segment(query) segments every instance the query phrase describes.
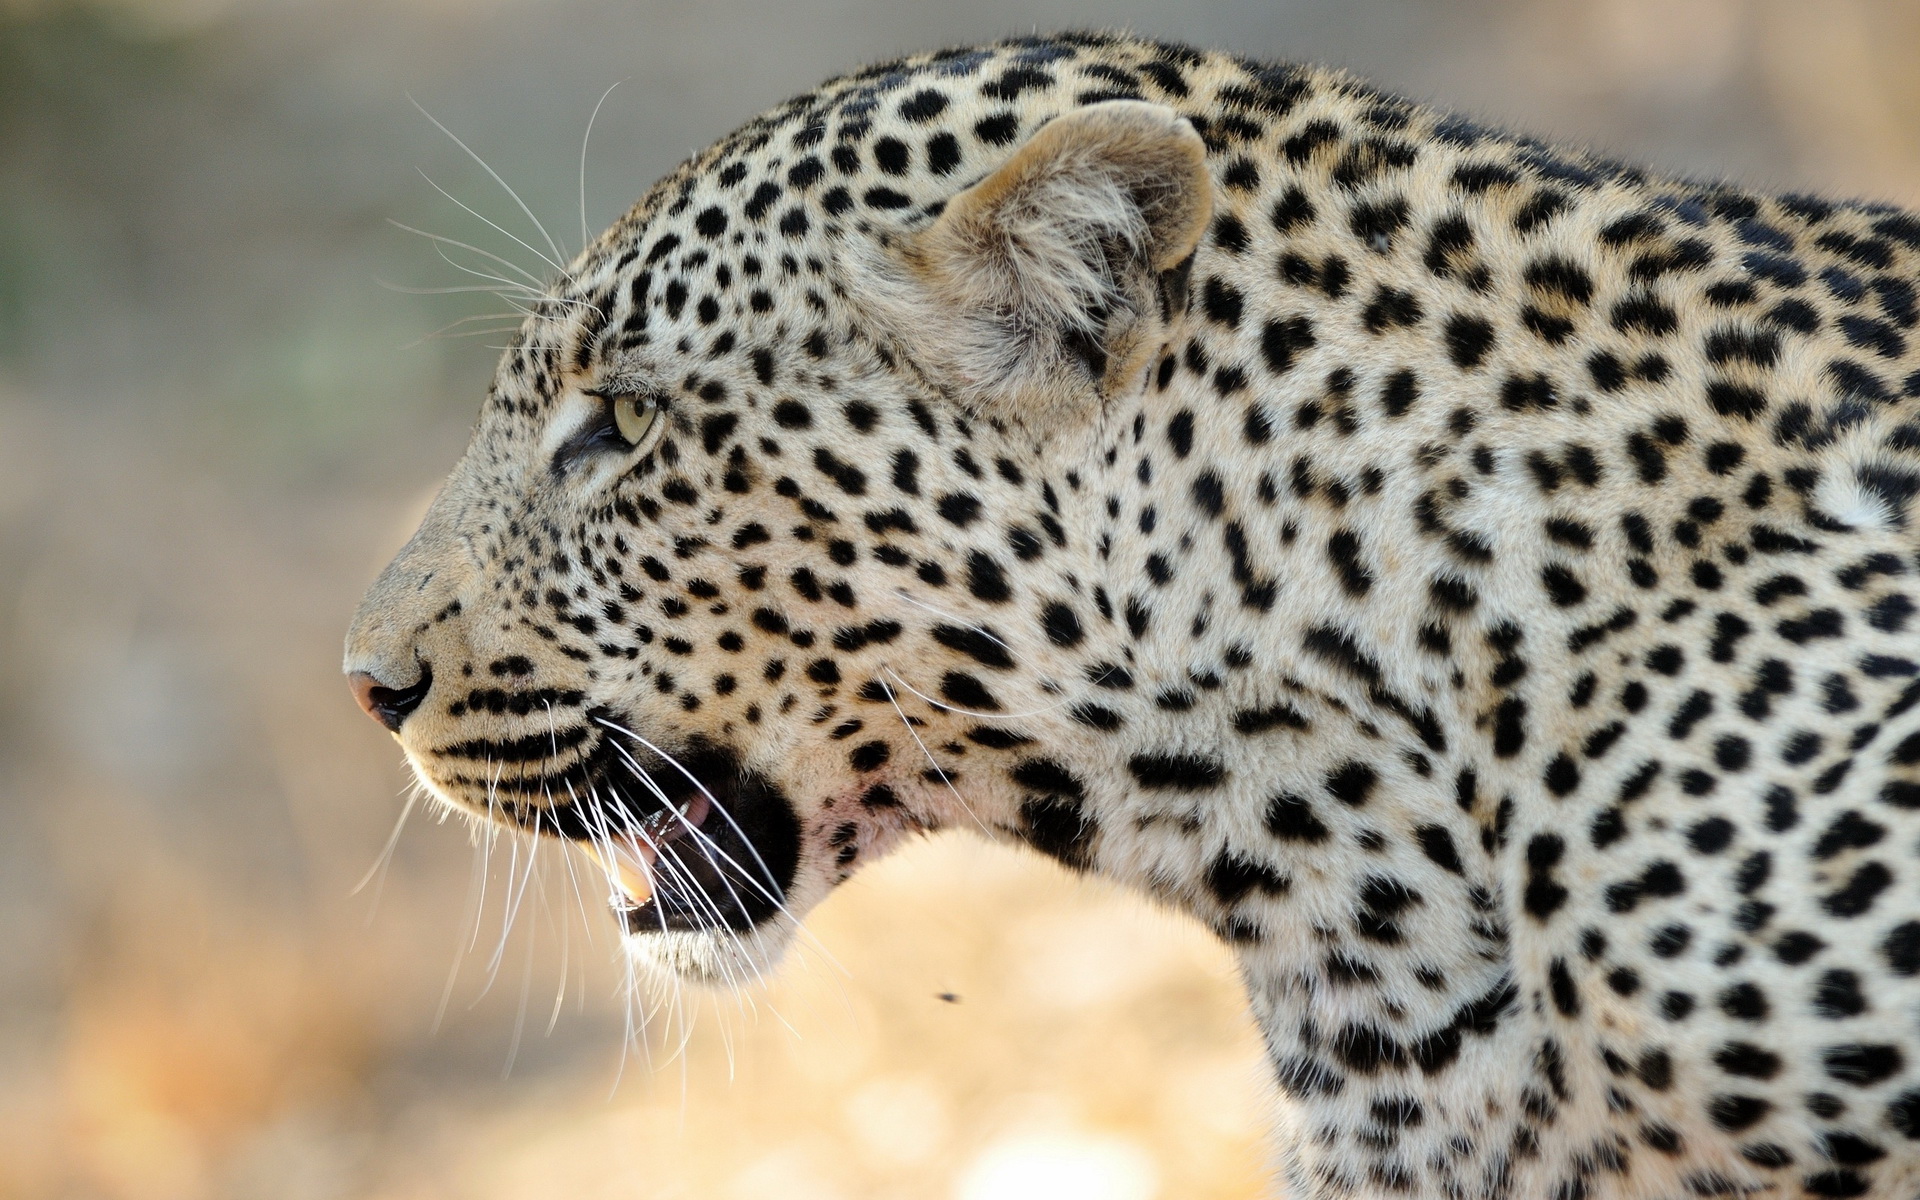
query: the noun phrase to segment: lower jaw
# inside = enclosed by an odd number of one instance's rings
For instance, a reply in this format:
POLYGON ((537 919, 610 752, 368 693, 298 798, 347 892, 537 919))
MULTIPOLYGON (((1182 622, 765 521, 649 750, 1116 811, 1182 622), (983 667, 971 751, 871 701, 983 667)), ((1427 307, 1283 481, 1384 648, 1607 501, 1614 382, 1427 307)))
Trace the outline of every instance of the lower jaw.
POLYGON ((636 754, 637 764, 612 749, 609 740, 582 765, 600 783, 580 790, 614 796, 621 811, 611 818, 580 801, 565 806, 514 811, 494 806, 457 805, 481 818, 571 842, 599 859, 611 878, 615 910, 628 934, 731 931, 736 934, 763 924, 779 912, 797 871, 801 830, 796 813, 778 786, 763 774, 745 769, 733 749, 696 741, 668 762, 649 752, 636 754), (644 819, 624 803, 606 781, 637 765, 656 782, 642 794, 662 793, 683 815, 669 818, 658 809, 644 819), (634 861, 621 862, 609 839, 610 826, 647 830, 660 851, 645 855, 630 836, 634 861), (678 829, 678 836, 660 841, 653 836, 678 829))

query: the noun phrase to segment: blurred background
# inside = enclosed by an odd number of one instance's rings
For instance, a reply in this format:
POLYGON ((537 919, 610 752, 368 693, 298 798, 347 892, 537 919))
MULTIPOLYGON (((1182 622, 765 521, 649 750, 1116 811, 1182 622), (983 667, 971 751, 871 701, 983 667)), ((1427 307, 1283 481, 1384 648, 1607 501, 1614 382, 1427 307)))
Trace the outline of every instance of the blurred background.
POLYGON ((337 672, 340 637, 360 590, 402 540, 459 448, 494 359, 490 296, 402 292, 470 283, 394 220, 530 262, 531 256, 435 189, 534 241, 518 209, 408 98, 474 145, 570 250, 672 165, 764 107, 862 61, 941 44, 1068 26, 1119 26, 1264 57, 1331 60, 1407 94, 1686 174, 1920 204, 1920 7, 1911 0, 719 0, 0 0, 0 1198, 387 1200, 926 1197, 1144 1200, 1265 1195, 1262 1067, 1227 956, 1200 931, 1020 853, 954 838, 925 843, 856 878, 816 916, 813 945, 777 983, 745 999, 664 1009, 626 995, 597 895, 577 904, 563 859, 474 846, 465 828, 417 814, 366 888, 403 806, 405 782, 394 746, 352 706, 337 672), (599 116, 579 193, 580 142, 596 99, 618 81, 599 116))

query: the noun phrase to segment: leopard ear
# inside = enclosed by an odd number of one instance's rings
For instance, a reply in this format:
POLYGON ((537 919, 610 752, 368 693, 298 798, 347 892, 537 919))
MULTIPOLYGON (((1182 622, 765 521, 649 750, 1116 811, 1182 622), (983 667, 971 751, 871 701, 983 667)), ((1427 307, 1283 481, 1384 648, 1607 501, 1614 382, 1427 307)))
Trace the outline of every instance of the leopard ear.
POLYGON ((1118 99, 1091 105, 1045 123, 1003 166, 951 199, 932 224, 908 237, 895 258, 908 277, 876 299, 898 309, 894 327, 919 360, 966 404, 1031 422, 1091 409, 1104 389, 1137 372, 1171 306, 1161 300, 1162 275, 1186 266, 1211 215, 1212 193, 1202 140, 1188 122, 1164 106, 1118 99))

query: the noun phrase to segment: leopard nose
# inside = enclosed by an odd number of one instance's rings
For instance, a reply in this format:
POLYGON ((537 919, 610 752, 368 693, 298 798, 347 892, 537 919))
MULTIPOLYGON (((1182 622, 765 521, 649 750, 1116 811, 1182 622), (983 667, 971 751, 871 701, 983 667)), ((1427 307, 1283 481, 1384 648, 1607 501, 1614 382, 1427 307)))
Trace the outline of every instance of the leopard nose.
POLYGON ((391 732, 398 732, 402 724, 423 702, 431 688, 433 677, 430 667, 422 662, 420 679, 414 684, 403 688, 394 688, 383 685, 374 675, 364 672, 351 672, 348 677, 349 684, 360 707, 371 717, 391 732))

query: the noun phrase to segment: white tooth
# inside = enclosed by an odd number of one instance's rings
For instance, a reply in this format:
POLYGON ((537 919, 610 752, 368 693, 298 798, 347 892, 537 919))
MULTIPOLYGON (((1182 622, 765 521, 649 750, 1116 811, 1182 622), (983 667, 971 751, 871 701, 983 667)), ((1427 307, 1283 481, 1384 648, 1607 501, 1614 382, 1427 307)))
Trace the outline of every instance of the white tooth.
POLYGON ((606 844, 587 843, 582 847, 594 861, 613 875, 620 890, 630 903, 637 905, 646 903, 652 894, 651 867, 654 855, 643 843, 629 837, 619 837, 606 844))

